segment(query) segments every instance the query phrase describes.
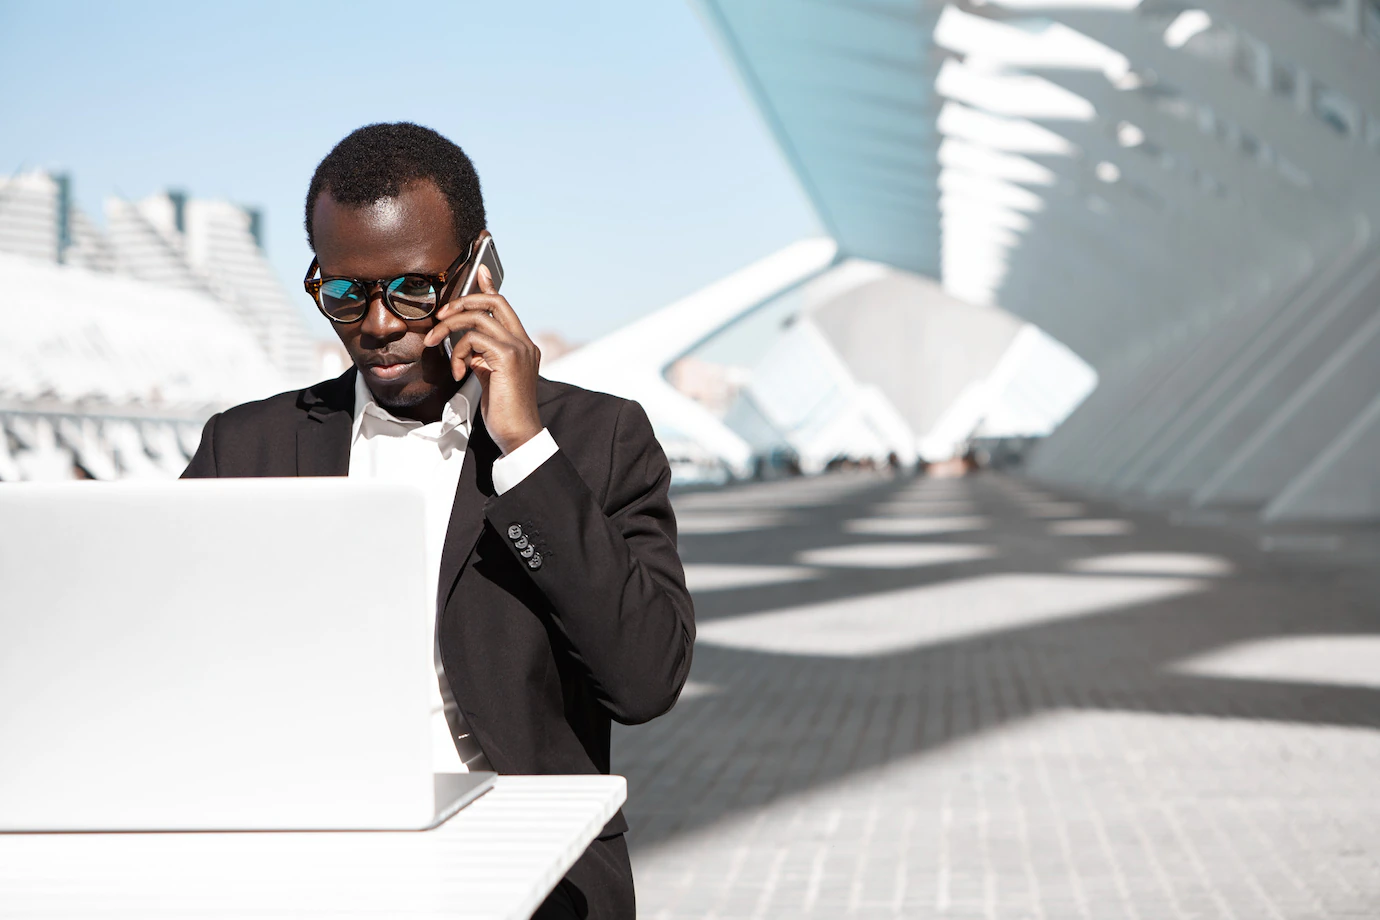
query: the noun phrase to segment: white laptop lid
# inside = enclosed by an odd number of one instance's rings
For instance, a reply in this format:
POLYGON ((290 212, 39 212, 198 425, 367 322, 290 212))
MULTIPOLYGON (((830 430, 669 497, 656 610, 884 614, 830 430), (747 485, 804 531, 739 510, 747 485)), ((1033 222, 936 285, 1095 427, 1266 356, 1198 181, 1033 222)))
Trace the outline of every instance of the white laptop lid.
POLYGON ((122 483, 8 484, 0 487, 0 830, 419 828, 434 823, 427 675, 432 672, 434 615, 426 605, 422 494, 405 487, 322 478, 122 483))

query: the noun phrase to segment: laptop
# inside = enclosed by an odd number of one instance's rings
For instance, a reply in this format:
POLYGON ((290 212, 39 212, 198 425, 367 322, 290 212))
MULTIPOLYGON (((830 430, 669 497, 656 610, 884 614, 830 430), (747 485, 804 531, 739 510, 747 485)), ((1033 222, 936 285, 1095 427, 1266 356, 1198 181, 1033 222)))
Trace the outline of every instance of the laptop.
POLYGON ((410 487, 323 478, 214 480, 138 483, 22 483, 0 485, 0 831, 420 830, 436 826, 492 786, 494 773, 433 774, 428 676, 433 674, 435 616, 427 601, 422 492, 410 487))

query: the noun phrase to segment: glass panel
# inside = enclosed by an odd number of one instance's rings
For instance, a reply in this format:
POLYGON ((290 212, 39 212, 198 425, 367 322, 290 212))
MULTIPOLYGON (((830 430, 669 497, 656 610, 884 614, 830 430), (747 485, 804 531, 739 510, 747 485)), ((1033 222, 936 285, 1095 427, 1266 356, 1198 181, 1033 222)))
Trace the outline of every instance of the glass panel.
POLYGON ((1315 87, 1314 104, 1314 112, 1318 118, 1338 133, 1344 136, 1354 135, 1359 119, 1356 107, 1350 100, 1338 93, 1318 83, 1315 87))
POLYGON ((1253 85, 1260 85, 1264 71, 1262 51, 1254 41, 1243 37, 1236 47, 1232 63, 1233 69, 1237 75, 1245 81, 1253 85))
POLYGON ((1297 4, 1310 11, 1326 24, 1347 34, 1355 34, 1357 26, 1355 15, 1355 6, 1345 0, 1294 0, 1297 4))
POLYGON ((1272 68, 1272 88, 1277 95, 1292 99, 1296 91, 1296 80, 1294 71, 1291 66, 1275 61, 1272 68))
POLYGON ((1380 152, 1380 120, 1367 115, 1366 121, 1365 140, 1367 145, 1374 151, 1380 152))

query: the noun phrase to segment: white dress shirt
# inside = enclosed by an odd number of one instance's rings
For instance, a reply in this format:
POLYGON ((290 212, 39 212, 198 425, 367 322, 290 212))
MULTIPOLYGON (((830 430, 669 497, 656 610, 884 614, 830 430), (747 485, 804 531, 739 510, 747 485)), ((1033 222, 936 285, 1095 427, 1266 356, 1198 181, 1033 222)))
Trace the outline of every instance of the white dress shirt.
MULTIPOLYGON (((428 424, 397 418, 377 403, 361 374, 357 374, 348 477, 417 485, 425 494, 425 535, 428 608, 435 611, 442 551, 474 418, 480 404, 481 385, 472 373, 443 409, 442 420, 428 424)), ((450 692, 434 631, 432 657, 435 666, 428 685, 432 688, 433 767, 435 772, 464 772, 491 769, 450 692)), ((546 428, 540 434, 493 463, 492 474, 495 490, 500 495, 518 484, 558 450, 546 428)))

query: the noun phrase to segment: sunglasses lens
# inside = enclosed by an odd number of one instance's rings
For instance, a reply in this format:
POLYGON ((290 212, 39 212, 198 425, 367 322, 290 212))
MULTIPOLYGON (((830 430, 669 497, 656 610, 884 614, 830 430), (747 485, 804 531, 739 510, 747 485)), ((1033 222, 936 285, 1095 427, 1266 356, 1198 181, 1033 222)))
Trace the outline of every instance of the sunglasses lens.
POLYGON ((394 310, 401 316, 407 319, 422 319, 432 314, 437 304, 437 293, 429 279, 419 275, 405 275, 391 281, 388 286, 388 296, 394 310))
POLYGON ((346 279, 334 279, 323 282, 319 295, 322 308, 331 318, 343 322, 353 322, 363 317, 367 311, 368 303, 367 291, 363 285, 346 279))

